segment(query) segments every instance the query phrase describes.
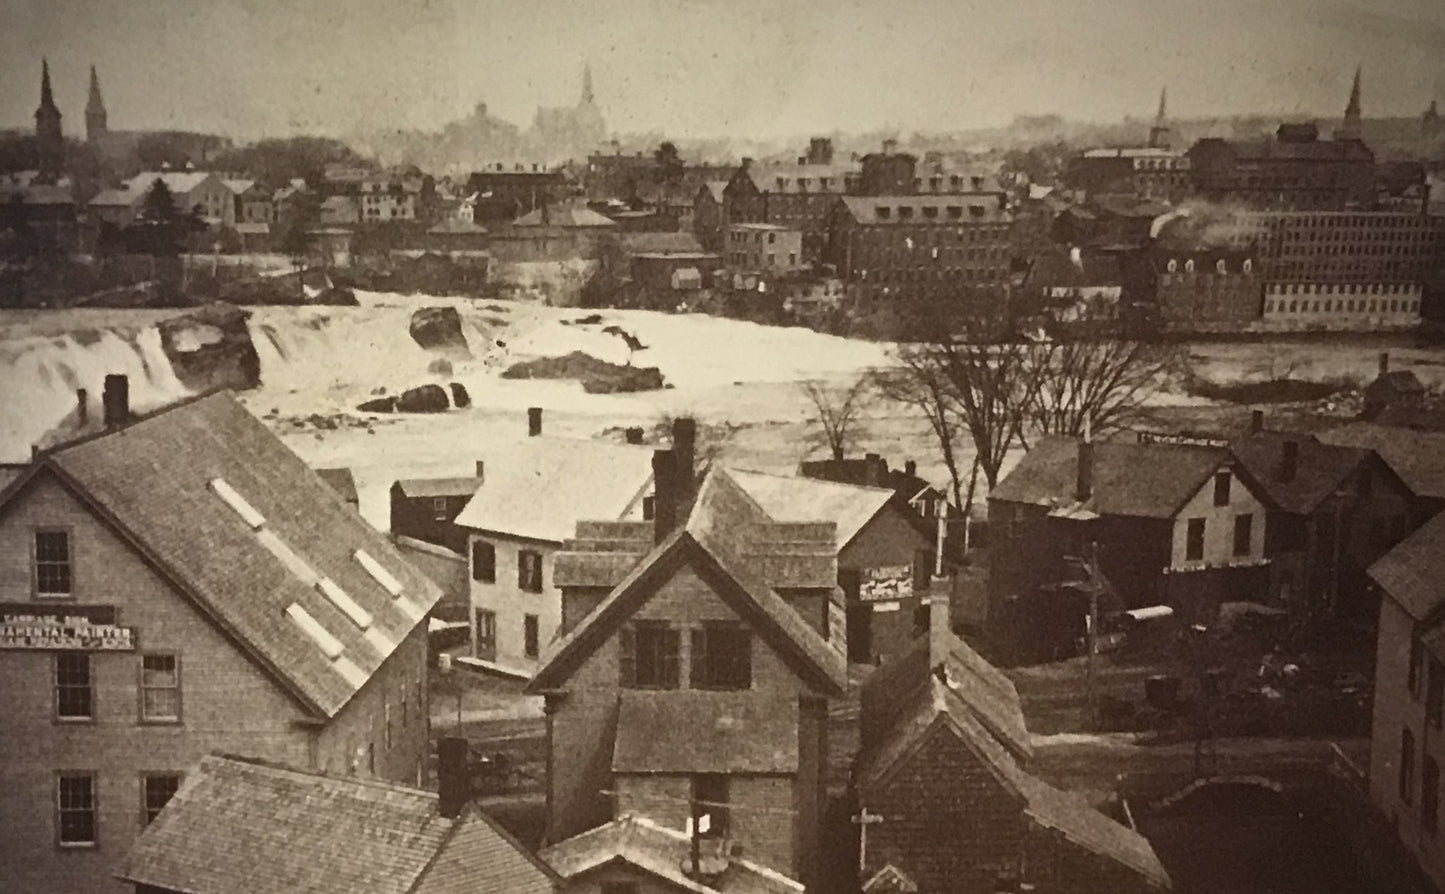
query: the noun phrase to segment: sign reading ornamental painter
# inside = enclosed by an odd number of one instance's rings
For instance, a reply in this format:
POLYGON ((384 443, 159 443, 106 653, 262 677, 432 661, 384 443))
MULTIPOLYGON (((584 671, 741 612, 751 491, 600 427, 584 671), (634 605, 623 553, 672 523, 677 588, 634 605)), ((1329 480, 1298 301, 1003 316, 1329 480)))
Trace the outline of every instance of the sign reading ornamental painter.
POLYGON ((859 590, 860 601, 870 602, 898 600, 912 595, 913 587, 913 569, 907 565, 863 569, 859 590))
POLYGON ((136 647, 134 628, 116 625, 116 609, 111 606, 39 606, 31 604, 0 604, 0 650, 87 651, 134 651, 136 647))

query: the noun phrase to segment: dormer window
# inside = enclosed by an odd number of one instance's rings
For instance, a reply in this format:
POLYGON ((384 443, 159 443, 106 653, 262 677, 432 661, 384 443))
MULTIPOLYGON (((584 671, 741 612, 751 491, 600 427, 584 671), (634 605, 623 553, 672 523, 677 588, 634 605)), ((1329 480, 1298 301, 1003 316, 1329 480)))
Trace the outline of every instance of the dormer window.
POLYGON ((1173 273, 1177 272, 1178 267, 1177 260, 1171 258, 1167 263, 1166 268, 1169 273, 1173 273))
POLYGON ((1195 263, 1193 259, 1190 259, 1185 261, 1185 273, 1193 273, 1195 270, 1195 263))
POLYGON ((1221 275, 1227 273, 1227 267, 1225 259, 1219 259, 1216 263, 1216 272, 1221 275))
POLYGON ((910 206, 899 206, 899 220, 907 220, 912 218, 914 209, 910 206))
POLYGON ((1247 274, 1252 272, 1253 267, 1252 260, 1246 258, 1242 263, 1242 272, 1247 274))
POLYGON ((891 218, 891 209, 887 206, 875 206, 875 214, 878 219, 883 220, 887 220, 891 218))

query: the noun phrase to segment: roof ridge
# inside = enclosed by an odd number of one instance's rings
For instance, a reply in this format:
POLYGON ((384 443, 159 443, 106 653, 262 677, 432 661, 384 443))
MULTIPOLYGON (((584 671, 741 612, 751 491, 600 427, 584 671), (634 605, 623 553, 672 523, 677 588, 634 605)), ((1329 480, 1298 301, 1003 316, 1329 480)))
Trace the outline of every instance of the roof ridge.
MULTIPOLYGON (((37 457, 54 455, 91 442, 107 436, 122 433, 138 425, 221 394, 229 394, 235 399, 234 390, 227 386, 217 386, 186 396, 141 413, 131 413, 125 422, 118 425, 102 427, 95 431, 78 435, 74 438, 58 442, 38 451, 37 457)), ((195 305, 199 308, 205 305, 195 305)))
POLYGON ((341 776, 321 770, 308 770, 279 761, 227 752, 213 752, 202 757, 202 762, 222 761, 256 767, 273 772, 296 777, 317 779, 360 787, 384 790, 415 796, 420 800, 439 801, 438 793, 395 782, 376 778, 349 775, 341 776))

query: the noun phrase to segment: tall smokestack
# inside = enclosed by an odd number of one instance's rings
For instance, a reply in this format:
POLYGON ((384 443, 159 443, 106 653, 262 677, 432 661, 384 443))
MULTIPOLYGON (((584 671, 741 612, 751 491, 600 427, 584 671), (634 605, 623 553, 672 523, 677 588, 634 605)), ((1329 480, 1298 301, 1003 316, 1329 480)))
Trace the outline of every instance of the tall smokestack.
POLYGON ((1285 482, 1293 481, 1297 475, 1299 456, 1299 443, 1294 440, 1288 440, 1283 443, 1280 471, 1280 481, 1285 482))
POLYGON ((681 506, 690 500, 695 481, 696 442, 697 430, 696 420, 690 417, 679 417, 673 421, 673 452, 675 465, 677 512, 682 512, 681 506))
POLYGON ((1078 447, 1078 456, 1075 497, 1080 503, 1092 498, 1095 458, 1095 449, 1088 426, 1086 425, 1083 438, 1078 447))
POLYGON ((438 745, 438 812, 443 818, 456 819, 471 797, 468 769, 468 743, 465 738, 455 737, 440 738, 438 745))
POLYGON ((662 543, 676 526, 678 513, 677 473, 674 453, 670 450, 655 450, 652 458, 654 497, 653 503, 654 543, 662 543))
POLYGON ((542 435, 542 416, 543 410, 539 407, 532 407, 528 409, 528 436, 535 437, 542 435))
POLYGON ((130 418, 130 409, 128 391, 128 377, 122 374, 109 374, 104 378, 103 403, 103 420, 106 427, 111 428, 126 424, 130 418))

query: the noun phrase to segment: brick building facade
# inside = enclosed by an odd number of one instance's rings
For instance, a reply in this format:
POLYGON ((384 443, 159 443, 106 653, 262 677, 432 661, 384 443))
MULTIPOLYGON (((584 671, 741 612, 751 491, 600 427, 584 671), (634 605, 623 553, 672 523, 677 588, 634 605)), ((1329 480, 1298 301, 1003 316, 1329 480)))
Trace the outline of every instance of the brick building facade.
POLYGON ((6 758, 0 765, 0 849, 7 853, 5 879, 15 890, 69 892, 120 889, 110 873, 201 756, 219 749, 324 771, 420 784, 426 773, 428 714, 425 617, 440 593, 229 394, 222 392, 132 421, 123 402, 107 405, 108 432, 42 453, 0 496, 0 709, 7 719, 0 734, 6 758))

